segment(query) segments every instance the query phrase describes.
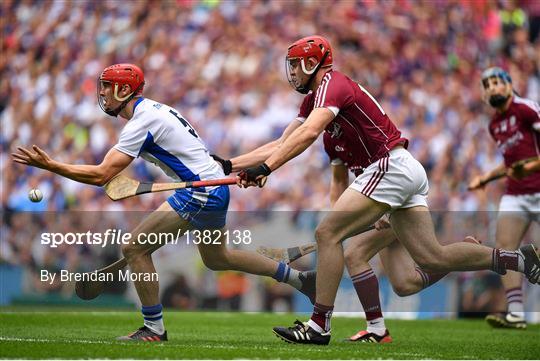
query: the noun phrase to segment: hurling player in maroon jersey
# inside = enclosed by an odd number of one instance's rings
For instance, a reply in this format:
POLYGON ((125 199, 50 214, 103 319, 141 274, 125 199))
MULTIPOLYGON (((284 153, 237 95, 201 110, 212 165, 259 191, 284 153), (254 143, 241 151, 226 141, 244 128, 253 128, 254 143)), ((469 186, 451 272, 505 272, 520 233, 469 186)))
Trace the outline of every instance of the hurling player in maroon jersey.
POLYGON ((243 187, 264 185, 268 176, 288 161, 301 153, 311 145, 324 130, 341 139, 364 170, 339 198, 328 215, 321 221, 315 233, 318 246, 316 301, 311 319, 305 323, 297 321, 293 327, 275 327, 274 333, 288 342, 318 344, 328 344, 330 340, 330 322, 337 289, 343 273, 344 257, 341 241, 359 233, 387 213, 391 212, 390 222, 397 237, 420 267, 436 272, 465 271, 491 269, 504 275, 508 269, 525 273, 532 283, 540 282, 540 259, 534 246, 525 246, 516 251, 501 250, 463 242, 442 246, 437 240, 427 202, 428 183, 426 173, 422 166, 406 149, 408 142, 401 134, 378 103, 364 88, 341 73, 332 69, 332 50, 327 40, 319 36, 310 36, 297 41, 289 47, 286 59, 289 81, 295 89, 306 96, 302 105, 306 119, 262 165, 241 171, 237 177, 238 184, 243 187))
MULTIPOLYGON (((505 193, 501 199, 496 231, 496 247, 516 251, 532 221, 540 222, 540 158, 515 169, 511 167, 515 162, 530 158, 540 157, 540 106, 534 101, 522 98, 514 94, 511 79, 508 73, 501 68, 493 67, 484 71, 482 75, 482 82, 485 100, 495 109, 489 128, 490 133, 504 157, 504 164, 484 174, 475 177, 469 184, 469 189, 478 189, 483 187, 488 179, 493 175, 507 170, 507 183, 505 193)), ((521 273, 509 272, 501 278, 506 292, 507 311, 489 315, 485 318, 492 327, 521 328, 526 328, 526 322, 523 304, 522 281, 521 273)))
MULTIPOLYGON (((365 313, 367 328, 359 331, 350 337, 347 341, 366 343, 385 343, 392 342, 392 338, 385 324, 379 294, 379 285, 377 277, 368 262, 379 253, 386 274, 396 294, 400 296, 406 296, 414 294, 432 285, 444 277, 447 273, 432 272, 417 267, 412 258, 402 244, 397 241, 388 221, 389 217, 385 216, 375 223, 376 230, 369 231, 355 236, 350 239, 344 252, 346 266, 356 292, 365 313)), ((349 150, 343 142, 331 133, 325 131, 324 138, 324 149, 330 159, 332 174, 329 194, 331 206, 335 203, 350 184, 349 171, 358 177, 362 172, 362 168, 350 154, 349 150)), ((216 155, 212 155, 222 166, 226 175, 248 167, 259 165, 273 153, 287 137, 306 120, 301 111, 299 115, 288 125, 281 137, 276 140, 263 145, 248 153, 230 159, 223 159, 216 155)), ((478 243, 473 237, 468 237, 463 241, 478 243)))

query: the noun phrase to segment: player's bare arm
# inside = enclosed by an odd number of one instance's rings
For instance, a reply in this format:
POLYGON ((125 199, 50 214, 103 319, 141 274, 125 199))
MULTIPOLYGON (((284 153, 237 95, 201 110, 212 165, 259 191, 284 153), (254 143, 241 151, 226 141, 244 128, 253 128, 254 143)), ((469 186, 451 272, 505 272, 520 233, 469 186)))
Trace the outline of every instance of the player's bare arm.
POLYGON ((298 127, 285 141, 263 164, 258 167, 250 168, 244 171, 240 172, 237 178, 237 184, 241 187, 259 186, 260 187, 264 186, 267 177, 271 172, 297 156, 307 149, 318 137, 329 123, 333 120, 335 116, 333 112, 326 108, 316 108, 310 114, 305 123, 298 127))
POLYGON ((295 119, 287 126, 280 138, 267 143, 250 152, 231 159, 232 172, 237 172, 243 169, 255 166, 261 164, 277 150, 284 142, 302 123, 295 119))
POLYGON ((31 151, 22 147, 18 147, 18 152, 12 153, 13 159, 15 162, 47 170, 78 182, 100 186, 105 184, 124 169, 132 162, 133 158, 115 149, 110 150, 99 165, 77 165, 64 163, 54 160, 44 151, 34 144, 31 151))
POLYGON ((311 113, 303 125, 299 127, 287 138, 281 147, 272 155, 265 162, 272 171, 277 169, 287 162, 300 154, 308 148, 318 137, 322 133, 326 127, 335 117, 333 112, 326 108, 316 108, 311 113))
POLYGON ((537 160, 531 161, 524 164, 520 166, 514 167, 509 168, 507 172, 507 176, 520 180, 527 177, 532 174, 540 171, 540 158, 537 160))
POLYGON ((469 191, 470 190, 474 190, 483 188, 488 182, 487 180, 491 179, 492 178, 496 175, 502 173, 504 173, 506 168, 504 164, 502 164, 497 167, 481 175, 478 175, 474 177, 473 178, 470 182, 468 186, 469 191))

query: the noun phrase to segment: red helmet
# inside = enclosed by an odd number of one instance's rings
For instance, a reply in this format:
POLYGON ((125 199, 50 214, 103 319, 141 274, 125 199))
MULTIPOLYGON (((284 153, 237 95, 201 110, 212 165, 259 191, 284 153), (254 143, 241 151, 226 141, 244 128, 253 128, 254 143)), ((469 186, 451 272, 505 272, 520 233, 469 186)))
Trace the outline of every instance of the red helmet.
POLYGON ((333 59, 332 56, 332 50, 330 44, 327 39, 321 36, 315 35, 300 39, 295 42, 289 46, 287 56, 288 59, 299 58, 307 60, 310 57, 314 57, 320 62, 324 56, 327 51, 328 53, 321 66, 332 66, 333 59))
POLYGON ((327 39, 321 36, 315 35, 300 39, 289 46, 286 59, 287 67, 287 74, 290 82, 296 90, 302 93, 307 93, 307 85, 303 86, 294 85, 289 74, 292 64, 291 62, 295 60, 299 60, 302 71, 307 75, 311 75, 308 85, 312 80, 317 70, 323 67, 332 67, 333 59, 331 46, 327 39), (308 71, 305 65, 309 57, 317 58, 318 65, 312 69, 308 71))
MULTIPOLYGON (((139 67, 133 64, 129 64, 115 64, 108 67, 103 70, 99 78, 100 81, 109 82, 111 83, 114 89, 115 98, 117 95, 117 91, 121 86, 125 84, 129 85, 135 94, 136 95, 141 95, 144 87, 144 73, 139 67)), ((122 98, 117 100, 122 101, 122 98)))
POLYGON ((97 92, 99 105, 107 114, 115 116, 119 113, 132 98, 136 96, 142 95, 143 89, 145 84, 143 71, 137 65, 125 63, 126 64, 115 64, 108 67, 103 70, 98 79, 98 83, 97 92), (115 110, 106 110, 102 100, 99 94, 100 90, 100 82, 106 82, 111 84, 113 89, 113 95, 116 100, 124 103, 115 110), (125 84, 129 85, 132 91, 131 93, 121 98, 118 94, 120 88, 125 84))

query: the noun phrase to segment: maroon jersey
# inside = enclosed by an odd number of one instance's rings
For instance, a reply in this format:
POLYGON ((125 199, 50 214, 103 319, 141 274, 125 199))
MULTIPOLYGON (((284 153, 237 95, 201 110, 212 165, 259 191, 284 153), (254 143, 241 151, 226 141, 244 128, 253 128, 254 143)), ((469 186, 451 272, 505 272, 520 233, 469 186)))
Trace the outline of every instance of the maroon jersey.
POLYGON ((342 161, 345 166, 352 172, 357 176, 363 172, 363 168, 359 163, 354 161, 353 153, 348 151, 343 145, 343 143, 337 138, 333 138, 330 133, 325 132, 323 137, 324 143, 324 148, 331 161, 338 160, 342 161))
POLYGON ((408 139, 401 137, 401 133, 392 122, 377 101, 359 84, 353 81, 340 72, 334 71, 328 71, 316 91, 307 95, 302 103, 298 117, 300 121, 305 120, 314 108, 326 107, 333 112, 336 116, 325 129, 324 140, 327 153, 332 148, 330 155, 340 159, 355 173, 381 158, 397 145, 408 146, 408 139))
MULTIPOLYGON (((501 114, 496 113, 489 125, 489 132, 496 142, 503 155, 505 164, 508 167, 520 160, 537 156, 540 156, 540 108, 538 103, 514 95, 512 101, 507 111, 501 114)), ((514 195, 535 193, 540 192, 540 174, 534 173, 521 180, 516 180, 507 176, 507 185, 506 194, 514 195)))

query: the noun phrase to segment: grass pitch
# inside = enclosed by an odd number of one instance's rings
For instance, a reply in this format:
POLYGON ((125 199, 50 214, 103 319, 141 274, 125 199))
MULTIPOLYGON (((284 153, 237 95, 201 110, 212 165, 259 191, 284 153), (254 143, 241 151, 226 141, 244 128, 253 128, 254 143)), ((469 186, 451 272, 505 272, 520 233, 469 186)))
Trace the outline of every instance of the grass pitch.
POLYGON ((292 325, 295 315, 228 313, 205 313, 165 312, 165 322, 169 336, 169 343, 135 343, 117 342, 113 338, 133 331, 141 325, 141 316, 136 312, 64 312, 47 311, 43 312, 0 312, 0 358, 42 358, 81 359, 93 358, 152 359, 303 359, 426 359, 540 359, 540 325, 530 325, 526 331, 492 329, 482 321, 440 320, 402 321, 388 319, 387 324, 394 339, 393 343, 384 345, 348 343, 341 341, 364 325, 362 320, 336 317, 332 320, 333 334, 330 346, 312 346, 287 344, 275 337, 271 331, 272 326, 292 325))

